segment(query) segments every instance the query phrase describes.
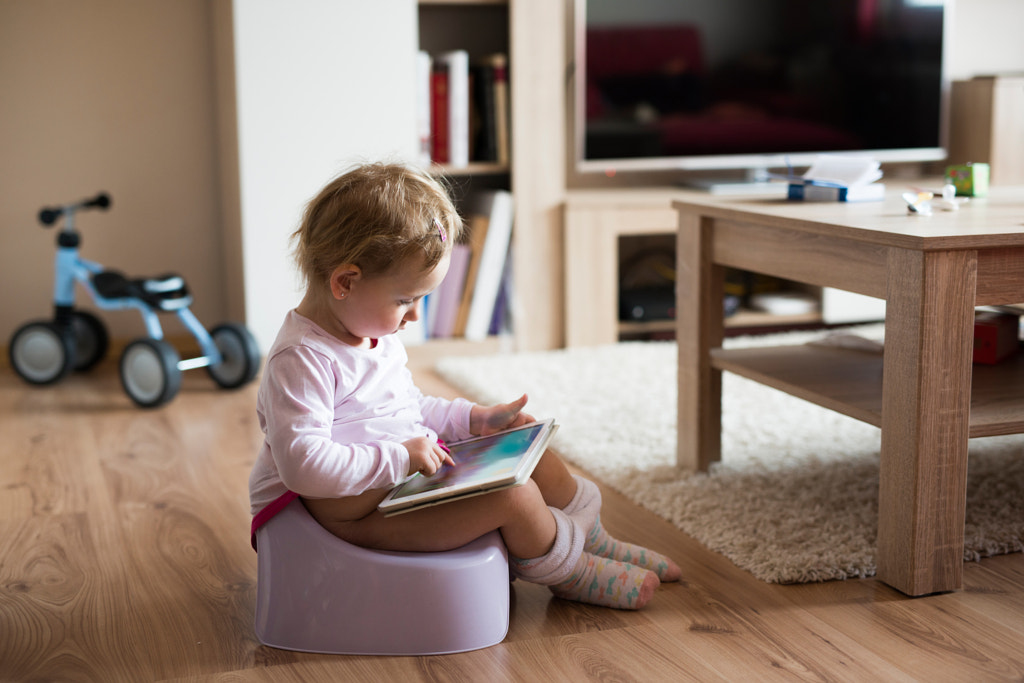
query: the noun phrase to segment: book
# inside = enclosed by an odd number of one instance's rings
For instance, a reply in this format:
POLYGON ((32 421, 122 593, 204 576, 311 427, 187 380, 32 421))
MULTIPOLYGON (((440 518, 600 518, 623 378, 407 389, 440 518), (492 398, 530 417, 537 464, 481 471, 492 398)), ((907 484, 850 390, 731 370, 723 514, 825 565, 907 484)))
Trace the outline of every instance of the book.
POLYGON ((481 199, 477 197, 467 222, 467 236, 466 240, 469 250, 467 269, 452 335, 458 337, 464 337, 471 307, 482 255, 487 236, 489 221, 489 215, 482 212, 486 207, 481 207, 481 199))
POLYGON ((476 63, 472 69, 472 76, 471 91, 475 126, 473 133, 473 159, 482 162, 496 162, 498 158, 495 99, 494 86, 494 69, 489 63, 476 63))
POLYGON ((870 157, 858 155, 828 154, 819 154, 802 177, 804 181, 810 181, 817 184, 849 187, 872 184, 883 176, 879 162, 870 157))
POLYGON ((431 313, 430 318, 430 336, 437 338, 446 338, 454 335, 455 325, 464 289, 471 253, 470 246, 463 244, 457 244, 453 246, 449 270, 441 284, 430 296, 431 313))
POLYGON ((868 201, 879 201, 885 198, 885 185, 881 183, 875 183, 847 186, 837 186, 829 184, 821 184, 809 182, 789 183, 787 196, 789 200, 818 201, 855 202, 868 201))
POLYGON ((511 247, 507 255, 498 295, 490 323, 489 335, 496 336, 511 333, 514 329, 515 309, 512 260, 511 247))
POLYGON ((430 118, 431 130, 430 153, 432 162, 439 164, 446 164, 449 160, 449 112, 448 71, 447 64, 434 61, 432 66, 431 75, 430 104, 430 118))
POLYGON ((444 65, 447 75, 447 90, 448 100, 447 107, 448 123, 447 140, 448 146, 447 163, 452 166, 463 167, 469 165, 470 113, 469 76, 469 58, 467 50, 453 50, 436 55, 434 62, 444 65))
POLYGON ((553 419, 531 423, 486 436, 481 436, 445 445, 456 465, 446 465, 433 475, 427 476, 416 474, 394 488, 377 508, 386 515, 399 514, 523 484, 528 480, 558 427, 553 419))
POLYGON ((494 54, 487 59, 492 69, 494 99, 494 124, 496 132, 497 162, 504 164, 510 163, 510 123, 508 65, 507 55, 502 54, 494 54))
POLYGON ((464 335, 469 341, 480 341, 487 337, 493 313, 498 296, 511 239, 514 207, 512 194, 504 190, 489 190, 479 193, 477 210, 487 216, 486 234, 479 260, 464 335))
POLYGON ((478 122, 474 132, 474 159, 478 161, 508 163, 509 154, 508 123, 509 114, 508 101, 507 56, 503 54, 492 54, 474 63, 472 90, 473 105, 478 122))
POLYGON ((768 174, 771 179, 788 181, 786 197, 791 200, 804 201, 832 201, 843 202, 876 201, 884 199, 885 193, 885 185, 877 182, 883 175, 878 162, 872 158, 860 155, 818 154, 810 167, 802 176, 794 175, 791 168, 788 175, 768 174))
POLYGON ((419 145, 418 152, 420 165, 426 168, 431 162, 431 140, 432 136, 431 121, 431 102, 432 59, 427 51, 419 50, 417 54, 416 70, 417 104, 417 129, 419 145))

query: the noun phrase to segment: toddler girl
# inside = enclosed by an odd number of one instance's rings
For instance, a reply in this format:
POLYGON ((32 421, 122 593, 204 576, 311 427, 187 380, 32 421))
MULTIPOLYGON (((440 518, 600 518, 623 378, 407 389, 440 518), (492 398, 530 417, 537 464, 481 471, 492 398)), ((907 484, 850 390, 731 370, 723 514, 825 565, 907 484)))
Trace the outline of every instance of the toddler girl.
POLYGON ((600 492, 592 482, 575 476, 550 451, 543 456, 530 481, 521 486, 386 518, 375 509, 391 488, 412 473, 432 474, 451 461, 438 439, 454 441, 532 422, 533 418, 522 411, 526 395, 506 404, 484 407, 460 398, 452 401, 423 395, 413 384, 405 350, 394 334, 419 317, 420 300, 439 285, 448 269, 452 245, 459 238, 462 222, 444 189, 433 178, 401 165, 367 164, 332 180, 310 203, 294 236, 297 261, 308 287, 299 307, 289 312, 268 355, 258 395, 257 413, 265 438, 249 479, 254 530, 297 496, 320 525, 350 543, 369 548, 408 551, 442 551, 456 548, 498 528, 508 549, 512 574, 526 581, 547 585, 558 597, 617 608, 638 609, 649 600, 661 580, 679 580, 680 568, 659 554, 615 541, 604 532, 599 520, 600 492))

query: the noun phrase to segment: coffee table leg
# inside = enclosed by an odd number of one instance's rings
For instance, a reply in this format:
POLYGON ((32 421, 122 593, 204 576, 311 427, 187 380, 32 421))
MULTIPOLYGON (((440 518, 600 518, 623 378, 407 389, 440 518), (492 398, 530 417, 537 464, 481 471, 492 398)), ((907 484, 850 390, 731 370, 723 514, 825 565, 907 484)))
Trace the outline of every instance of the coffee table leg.
POLYGON ((711 463, 720 460, 721 440, 721 372, 711 366, 710 350, 721 346, 724 332, 723 293, 724 268, 712 264, 713 220, 680 211, 680 226, 677 238, 678 448, 677 466, 690 471, 706 471, 711 463))
POLYGON ((973 315, 977 269, 976 251, 924 252, 893 249, 889 258, 884 369, 878 544, 878 578, 905 593, 913 596, 959 589, 962 583, 967 460, 972 369, 973 315))

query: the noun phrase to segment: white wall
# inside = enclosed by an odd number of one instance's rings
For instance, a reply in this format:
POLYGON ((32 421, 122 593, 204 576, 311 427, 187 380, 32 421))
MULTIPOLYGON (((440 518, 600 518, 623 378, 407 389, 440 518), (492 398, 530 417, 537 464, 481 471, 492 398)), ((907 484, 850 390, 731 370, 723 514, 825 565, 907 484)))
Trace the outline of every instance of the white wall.
POLYGON ((958 0, 954 6, 952 49, 949 69, 951 79, 962 80, 978 75, 989 75, 1003 73, 1024 73, 1024 0, 958 0))
POLYGON ((333 177, 355 161, 385 158, 413 161, 416 157, 414 61, 417 44, 415 0, 291 0, 234 0, 234 48, 239 155, 241 223, 246 322, 264 351, 270 347, 286 312, 301 299, 301 284, 293 264, 289 237, 298 225, 304 205, 333 177))

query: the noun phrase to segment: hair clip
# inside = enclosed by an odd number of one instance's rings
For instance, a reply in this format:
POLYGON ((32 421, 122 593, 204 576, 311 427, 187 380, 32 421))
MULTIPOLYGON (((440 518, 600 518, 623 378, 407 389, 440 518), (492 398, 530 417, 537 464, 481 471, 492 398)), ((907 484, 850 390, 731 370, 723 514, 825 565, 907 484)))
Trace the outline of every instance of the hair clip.
POLYGON ((439 235, 442 242, 446 241, 447 237, 446 232, 442 224, 436 216, 433 220, 434 224, 436 227, 439 235))

